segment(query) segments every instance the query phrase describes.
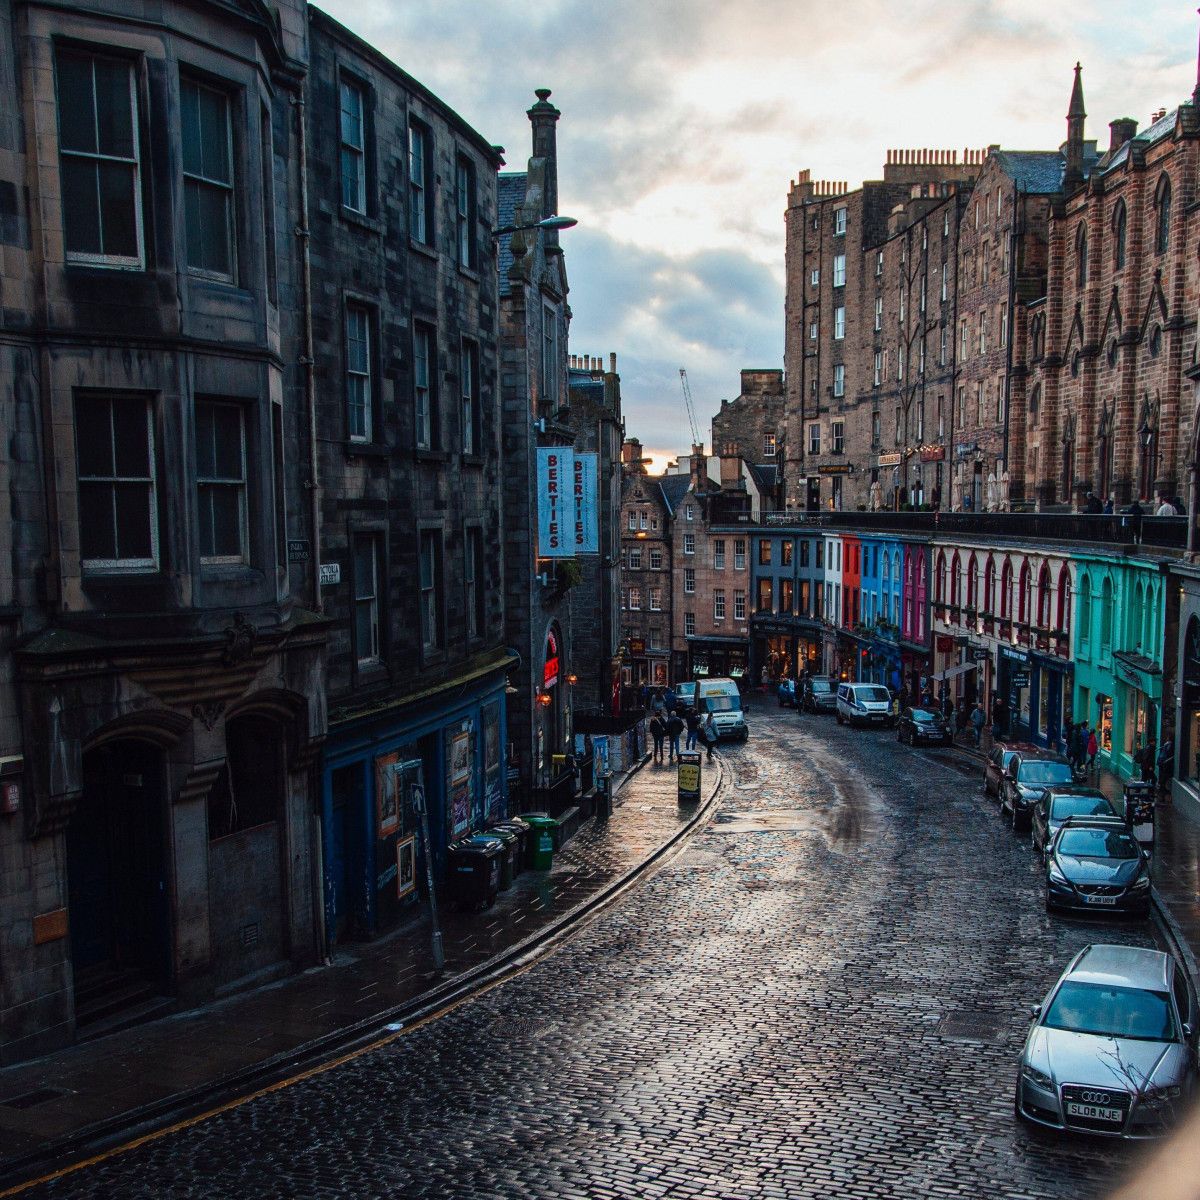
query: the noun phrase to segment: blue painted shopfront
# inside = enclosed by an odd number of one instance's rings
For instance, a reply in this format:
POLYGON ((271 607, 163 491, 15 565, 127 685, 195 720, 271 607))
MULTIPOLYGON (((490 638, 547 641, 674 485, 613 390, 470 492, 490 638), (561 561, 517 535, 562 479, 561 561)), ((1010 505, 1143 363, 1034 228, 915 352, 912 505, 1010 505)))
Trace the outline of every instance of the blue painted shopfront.
POLYGON ((882 683, 898 691, 903 683, 903 659, 900 640, 903 599, 903 544, 893 539, 872 537, 864 534, 861 539, 862 549, 860 627, 855 633, 859 645, 859 679, 882 683))
POLYGON ((322 818, 326 943, 374 937, 392 926, 415 901, 424 872, 413 794, 421 787, 427 806, 436 877, 441 878, 447 844, 507 816, 505 677, 492 671, 484 678, 386 714, 361 716, 340 725, 332 718, 322 769, 322 818))

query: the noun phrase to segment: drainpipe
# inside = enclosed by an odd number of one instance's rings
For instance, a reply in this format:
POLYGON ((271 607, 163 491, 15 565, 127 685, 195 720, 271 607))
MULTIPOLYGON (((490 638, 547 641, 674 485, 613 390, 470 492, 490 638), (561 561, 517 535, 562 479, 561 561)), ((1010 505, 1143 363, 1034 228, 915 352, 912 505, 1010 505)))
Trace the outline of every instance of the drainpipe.
POLYGON ((1004 468, 1009 474, 1010 488, 1013 473, 1010 461, 1010 424, 1011 420, 1012 382, 1016 320, 1016 287, 1019 217, 1017 203, 1019 191, 1014 181, 1010 205, 1012 223, 1009 239, 1008 319, 1006 358, 1004 425, 1003 430, 1004 468))
POLYGON ((303 92, 299 91, 291 100, 297 114, 298 130, 298 161, 300 214, 295 233, 300 250, 301 268, 303 354, 299 361, 304 370, 304 391, 308 425, 309 459, 310 476, 308 481, 312 545, 312 607, 318 614, 323 611, 320 577, 321 552, 320 523, 321 489, 319 481, 313 337, 310 236, 307 188, 307 151, 306 106, 303 92))

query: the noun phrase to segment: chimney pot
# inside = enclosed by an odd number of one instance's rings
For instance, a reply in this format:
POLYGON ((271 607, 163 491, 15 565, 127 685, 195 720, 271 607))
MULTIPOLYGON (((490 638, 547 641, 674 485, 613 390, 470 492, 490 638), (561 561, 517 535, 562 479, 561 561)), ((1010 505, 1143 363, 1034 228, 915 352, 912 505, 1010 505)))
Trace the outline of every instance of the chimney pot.
POLYGON ((616 374, 617 370, 617 356, 615 352, 610 352, 609 361, 610 359, 610 373, 616 374))

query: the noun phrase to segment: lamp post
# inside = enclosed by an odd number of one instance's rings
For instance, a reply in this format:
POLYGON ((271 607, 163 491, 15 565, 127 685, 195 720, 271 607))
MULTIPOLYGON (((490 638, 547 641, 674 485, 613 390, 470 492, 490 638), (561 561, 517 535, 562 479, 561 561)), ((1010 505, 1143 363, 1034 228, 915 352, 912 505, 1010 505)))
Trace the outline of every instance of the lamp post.
POLYGON ((577 219, 567 216, 556 216, 549 217, 537 222, 502 226, 491 231, 491 237, 496 238, 518 232, 536 230, 564 230, 578 225, 577 219))

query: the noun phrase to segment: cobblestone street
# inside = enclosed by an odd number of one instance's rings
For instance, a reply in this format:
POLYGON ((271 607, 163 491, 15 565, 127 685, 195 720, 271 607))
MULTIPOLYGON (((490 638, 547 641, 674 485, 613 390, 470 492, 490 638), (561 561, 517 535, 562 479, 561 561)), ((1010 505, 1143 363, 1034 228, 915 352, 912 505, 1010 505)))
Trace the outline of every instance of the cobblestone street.
POLYGON ((916 752, 897 746, 891 733, 844 730, 828 719, 758 705, 751 714, 750 743, 724 751, 730 769, 717 817, 658 871, 556 953, 515 978, 377 1051, 33 1190, 28 1196, 615 1197, 1100 1197, 1137 1155, 1128 1145, 1040 1136, 1016 1125, 1011 1106, 1017 1057, 1028 1013, 1074 952, 1090 940, 1153 944, 1153 928, 1047 917, 1028 837, 1016 838, 982 794, 979 771, 954 752, 916 752))

